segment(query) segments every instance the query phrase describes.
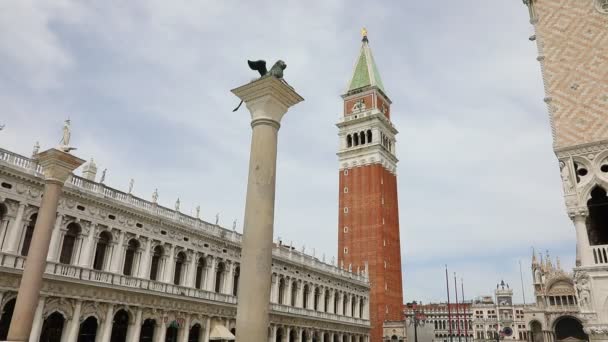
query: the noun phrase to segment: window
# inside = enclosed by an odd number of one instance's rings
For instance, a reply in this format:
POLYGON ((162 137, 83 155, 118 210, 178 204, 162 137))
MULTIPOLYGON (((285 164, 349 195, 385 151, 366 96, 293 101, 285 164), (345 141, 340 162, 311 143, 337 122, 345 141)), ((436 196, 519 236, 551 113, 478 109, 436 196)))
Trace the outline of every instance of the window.
POLYGON ((344 233, 348 233, 349 228, 346 226, 343 228, 344 233))
POLYGON ((345 169, 343 172, 344 176, 347 176, 348 174, 348 169, 345 169))
POLYGON ((308 284, 305 284, 303 290, 303 308, 308 308, 309 291, 309 287, 308 284))
POLYGON ((291 306, 295 306, 296 305, 297 291, 298 286, 297 282, 294 281, 292 284, 291 293, 291 302, 290 300, 291 306))
POLYGON ((348 187, 344 187, 343 191, 344 193, 348 193, 348 187))
POLYGON ((366 136, 364 132, 363 131, 359 133, 360 135, 360 140, 362 145, 366 143, 366 136))
POLYGON ((216 273, 215 287, 214 288, 216 293, 220 293, 223 287, 224 283, 225 266, 224 263, 220 262, 217 266, 216 273))
POLYGON ((318 288, 315 288, 314 293, 313 304, 313 308, 316 312, 317 311, 319 310, 319 306, 320 292, 318 288))
POLYGON ((240 275, 240 267, 236 267, 234 274, 233 283, 232 295, 237 296, 238 290, 239 281, 240 275))
POLYGON ((349 210, 348 207, 345 207, 343 210, 345 214, 347 214, 349 210))
POLYGON ((284 303, 285 287, 285 282, 283 278, 282 277, 279 281, 278 298, 278 303, 281 304, 286 304, 284 303))
POLYGON ((59 262, 65 264, 70 264, 72 261, 72 257, 74 253, 74 249, 76 242, 78 236, 81 230, 80 226, 75 223, 70 223, 67 227, 67 231, 64 237, 59 262))
POLYGON ((109 231, 104 231, 100 233, 97 244, 94 258, 93 267, 96 270, 101 270, 105 269, 106 259, 107 259, 106 255, 112 237, 109 231))
POLYGON ((139 243, 136 239, 132 239, 128 242, 128 246, 125 254, 125 258, 123 270, 123 274, 128 276, 133 275, 133 269, 135 258, 135 256, 139 247, 139 243))
POLYGON ((348 134, 346 139, 347 145, 347 147, 352 147, 353 144, 352 137, 349 133, 349 136, 348 134))
POLYGON ((176 286, 182 284, 182 279, 183 268, 186 260, 186 256, 184 252, 179 252, 176 259, 175 264, 174 277, 173 282, 176 286))
POLYGON ((367 130, 367 142, 370 143, 372 142, 372 132, 371 130, 367 130))
POLYGON ((323 312, 327 312, 329 307, 329 303, 330 295, 329 290, 326 290, 325 293, 323 307, 323 312))
POLYGON ((204 284, 204 278, 206 266, 205 258, 204 257, 200 257, 197 264, 196 275, 195 282, 195 286, 196 288, 201 289, 204 284))
POLYGON ((342 308, 342 315, 346 315, 347 313, 348 302, 348 298, 346 294, 343 295, 342 308))
POLYGON ((34 229, 37 219, 37 214, 33 214, 30 218, 27 226, 25 232, 25 234, 22 246, 21 253, 22 256, 27 256, 28 254, 31 241, 33 235, 34 229))
POLYGON ((348 254, 348 249, 349 248, 345 247, 343 252, 345 253, 343 254, 348 254))
POLYGON ((152 257, 150 273, 150 280, 157 280, 159 277, 159 265, 161 258, 164 254, 164 250, 162 246, 157 246, 154 248, 154 252, 152 257))

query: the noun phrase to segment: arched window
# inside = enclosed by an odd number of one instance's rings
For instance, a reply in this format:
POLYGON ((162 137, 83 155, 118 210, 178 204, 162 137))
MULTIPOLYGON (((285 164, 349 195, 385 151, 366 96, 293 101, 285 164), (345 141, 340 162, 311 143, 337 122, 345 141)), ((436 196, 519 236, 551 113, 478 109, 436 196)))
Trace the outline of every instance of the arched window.
POLYGON ((7 337, 10 324, 12 318, 15 305, 17 299, 15 298, 8 301, 4 306, 5 307, 0 307, 0 340, 5 341, 7 337))
POLYGON ((309 291, 309 287, 308 284, 305 284, 303 288, 303 303, 302 303, 303 308, 308 308, 309 291))
POLYGON ((75 223, 70 223, 67 227, 67 231, 64 237, 61 251, 60 256, 59 262, 65 264, 71 264, 74 252, 74 248, 79 234, 80 234, 81 229, 79 225, 75 223))
POLYGON ((55 312, 50 315, 44 320, 42 328, 40 337, 40 341, 60 341, 62 336, 65 320, 64 316, 60 312, 55 312))
POLYGON ((360 141, 362 145, 366 143, 366 137, 364 132, 362 131, 358 134, 360 134, 360 141))
POLYGON ((155 246, 154 251, 151 262, 150 275, 150 280, 156 280, 160 277, 159 270, 160 262, 162 257, 164 253, 164 250, 162 246, 155 246))
POLYGON ((354 140, 354 146, 358 146, 359 144, 359 135, 356 133, 353 134, 354 140))
POLYGON ((346 139, 347 145, 347 147, 352 147, 353 144, 352 137, 350 134, 348 134, 346 139))
POLYGON ((334 296, 334 313, 337 314, 338 314, 338 307, 339 299, 339 295, 337 292, 334 296))
POLYGON ((37 219, 37 214, 32 214, 34 215, 30 216, 29 222, 26 228, 23 242, 21 251, 21 255, 23 256, 27 256, 28 254, 31 241, 33 235, 34 229, 37 219))
POLYGON ((342 315, 347 315, 348 300, 348 296, 345 294, 343 295, 342 310, 342 315))
POLYGON ((179 252, 176 258, 175 263, 174 277, 173 282, 176 286, 182 284, 182 278, 183 268, 186 260, 186 256, 184 252, 179 252))
POLYGON ((91 341, 95 341, 98 325, 98 321, 94 316, 90 316, 81 323, 79 328, 78 337, 78 341, 87 342, 91 341))
POLYGON ((152 342, 154 337, 154 332, 156 325, 156 321, 153 319, 146 319, 143 323, 141 328, 140 337, 140 342, 152 342))
POLYGON ((197 264, 196 274, 195 285, 196 288, 200 289, 204 286, 206 267, 206 262, 204 257, 200 257, 197 264))
POLYGON ((351 316, 354 317, 355 317, 357 312, 356 311, 356 298, 353 298, 351 301, 351 316))
POLYGON ((598 186, 591 191, 591 198, 587 203, 589 210, 589 216, 587 220, 587 225, 589 241, 591 245, 601 245, 608 244, 608 198, 606 195, 606 190, 598 186))
POLYGON ((359 318, 363 318, 364 317, 363 312, 364 314, 364 307, 365 301, 362 297, 360 300, 359 313, 359 318))
POLYGON ((215 287, 214 287, 216 293, 220 293, 223 287, 224 283, 225 266, 224 263, 220 262, 217 266, 216 272, 215 287))
POLYGON ((110 243, 112 239, 111 233, 107 231, 104 231, 99 234, 98 241, 96 247, 94 260, 93 265, 94 270, 101 270, 105 269, 107 262, 108 257, 107 256, 110 243))
POLYGON ((314 292, 313 305, 313 310, 318 311, 319 311, 319 306, 320 292, 319 288, 315 288, 314 292))
POLYGON ((367 142, 370 143, 371 143, 373 139, 372 138, 372 132, 371 130, 367 130, 367 142))
POLYGON ((233 283, 233 287, 232 294, 237 297, 238 289, 240 274, 240 267, 237 266, 235 269, 234 274, 233 283))
POLYGON ((125 254, 125 258, 123 270, 123 274, 128 276, 133 275, 134 264, 135 262, 135 257, 138 249, 140 245, 138 241, 136 239, 132 239, 128 242, 128 246, 125 254))
POLYGON ((296 306, 297 291, 298 287, 298 284, 295 280, 292 284, 291 293, 291 306, 296 306))
POLYGON ((325 293, 324 300, 323 312, 327 312, 329 307, 330 294, 328 289, 327 291, 326 289, 325 293))
POLYGON ((279 282, 278 293, 278 303, 280 304, 284 304, 285 285, 285 282, 283 278, 280 278, 279 282))
POLYGON ((127 332, 129 325, 129 313, 125 310, 120 310, 114 315, 114 319, 112 323, 112 328, 110 341, 115 342, 126 342, 127 332))

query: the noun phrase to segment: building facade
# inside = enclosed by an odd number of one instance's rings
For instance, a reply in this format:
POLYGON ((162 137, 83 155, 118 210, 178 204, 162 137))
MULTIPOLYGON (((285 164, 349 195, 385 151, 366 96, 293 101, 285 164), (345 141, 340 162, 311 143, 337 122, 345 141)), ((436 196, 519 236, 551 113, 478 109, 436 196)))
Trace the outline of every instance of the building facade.
MULTIPOLYGON (((173 210, 159 205, 155 194, 151 202, 95 181, 96 169, 92 162, 84 167, 83 177, 73 175, 66 183, 60 202, 49 251, 41 295, 29 341, 93 342, 150 341, 186 342, 234 339, 235 318, 239 287, 248 285, 239 283, 241 234, 179 212, 179 202, 173 210)), ((360 342, 369 340, 369 282, 363 270, 353 273, 278 243, 273 248, 271 311, 268 341, 321 341, 360 342)), ((33 159, 0 149, 0 341, 6 337, 24 264, 26 260, 43 190, 43 180, 40 168, 33 159)))
POLYGON ((608 71, 608 0, 525 0, 535 32, 529 39, 536 41, 546 95, 545 100, 550 115, 554 150, 559 162, 567 213, 573 221, 576 232, 577 251, 574 281, 581 313, 581 322, 592 341, 608 341, 608 198, 606 194, 608 187, 608 71))
POLYGON ((527 341, 528 337, 526 333, 526 324, 524 318, 524 305, 513 303, 513 290, 503 280, 497 287, 494 292, 494 297, 490 296, 484 296, 476 299, 471 306, 473 318, 473 336, 475 340, 482 341, 495 341, 499 339, 522 341, 527 341))
MULTIPOLYGON (((418 342, 438 342, 463 341, 461 342, 471 341, 473 337, 472 320, 471 302, 457 303, 449 303, 449 312, 447 303, 431 303, 417 306, 416 310, 420 311, 425 319, 424 325, 418 327, 418 342)), ((404 306, 405 314, 406 318, 411 318, 415 312, 413 307, 404 306)), ((407 336, 410 341, 409 337, 413 335, 413 326, 406 321, 407 330, 408 328, 407 336)))
POLYGON ((346 93, 342 96, 344 101, 343 115, 337 125, 339 129, 339 182, 338 259, 340 264, 351 270, 369 269, 369 276, 371 288, 370 298, 371 340, 375 342, 382 340, 384 322, 401 320, 403 299, 397 189, 395 139, 397 132, 391 121, 390 100, 387 96, 370 49, 366 31, 364 32, 361 48, 346 93))

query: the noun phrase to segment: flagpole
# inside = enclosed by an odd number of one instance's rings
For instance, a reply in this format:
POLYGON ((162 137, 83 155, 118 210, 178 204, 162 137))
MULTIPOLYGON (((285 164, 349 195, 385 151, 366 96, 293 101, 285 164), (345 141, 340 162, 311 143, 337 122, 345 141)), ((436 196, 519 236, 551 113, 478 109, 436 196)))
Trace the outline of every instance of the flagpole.
POLYGON ((446 290, 447 290, 447 298, 448 318, 448 327, 450 339, 450 342, 453 342, 452 329, 451 313, 450 304, 449 283, 448 277, 448 274, 447 263, 445 266, 446 290))
POLYGON ((468 342, 468 321, 466 313, 465 297, 464 292, 463 280, 461 277, 461 293, 463 308, 464 323, 465 335, 465 342, 468 342))
POLYGON ((458 338, 458 341, 461 342, 461 331, 459 317, 459 305, 458 298, 457 283, 456 274, 454 271, 454 281, 455 293, 456 313, 456 322, 458 338))

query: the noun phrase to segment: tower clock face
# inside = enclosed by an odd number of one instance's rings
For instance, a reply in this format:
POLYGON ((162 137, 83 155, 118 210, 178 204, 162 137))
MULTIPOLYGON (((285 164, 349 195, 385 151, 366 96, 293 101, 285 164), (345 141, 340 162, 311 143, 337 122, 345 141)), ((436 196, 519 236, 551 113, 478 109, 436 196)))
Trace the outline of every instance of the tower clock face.
POLYGON ((508 327, 505 327, 503 330, 503 331, 506 336, 510 336, 514 333, 513 332, 512 328, 508 327))

